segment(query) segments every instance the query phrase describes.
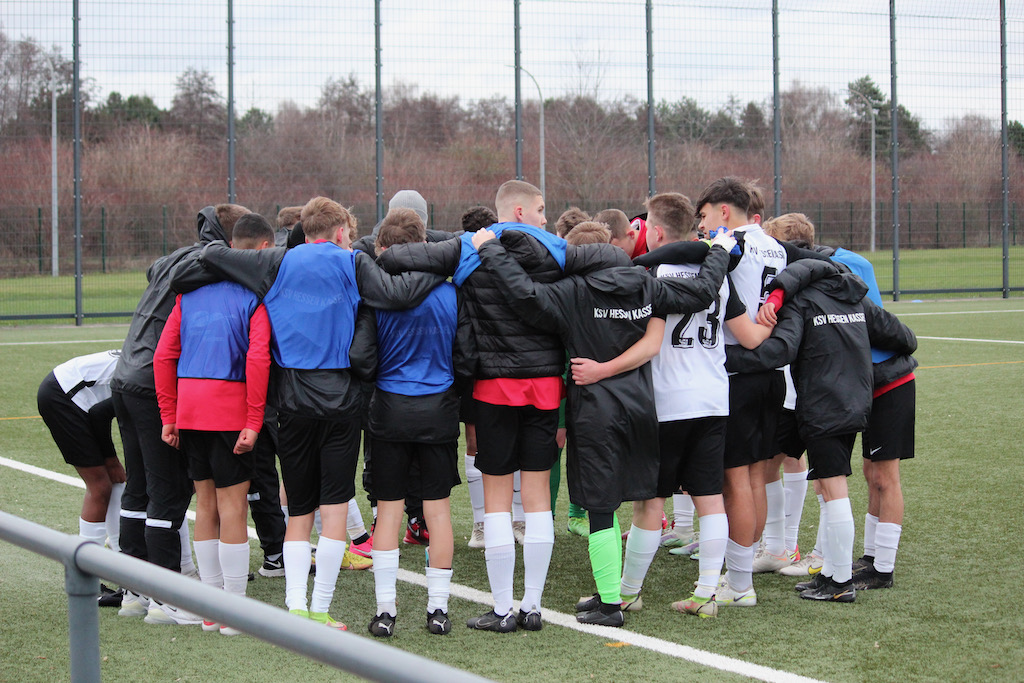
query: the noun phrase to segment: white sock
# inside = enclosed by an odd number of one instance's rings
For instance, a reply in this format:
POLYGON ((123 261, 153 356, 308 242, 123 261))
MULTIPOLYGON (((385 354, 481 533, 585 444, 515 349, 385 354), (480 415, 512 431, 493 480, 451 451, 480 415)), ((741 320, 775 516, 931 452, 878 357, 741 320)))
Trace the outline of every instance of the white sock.
POLYGON ((523 547, 524 573, 524 592, 520 608, 525 611, 540 610, 541 600, 550 562, 554 540, 553 512, 548 511, 525 513, 525 531, 523 547))
POLYGON ((112 485, 110 497, 105 518, 105 524, 108 547, 116 552, 120 551, 119 543, 120 515, 121 501, 125 487, 125 483, 116 483, 112 485))
POLYGON ((355 539, 367 533, 365 527, 361 513, 355 498, 348 501, 347 524, 347 531, 350 539, 355 539))
POLYGON ((620 586, 620 593, 623 599, 638 595, 641 591, 646 574, 660 544, 661 530, 647 530, 639 528, 634 523, 630 529, 625 546, 625 555, 622 567, 622 574, 620 586))
POLYGON ((284 518, 284 519, 286 526, 289 519, 289 515, 288 506, 286 505, 282 505, 281 508, 284 518))
POLYGON ((517 522, 525 521, 525 513, 522 505, 521 490, 521 480, 520 471, 517 470, 514 474, 513 487, 512 521, 517 522))
POLYGON ((844 583, 850 580, 852 573, 852 559, 855 531, 851 505, 849 498, 842 498, 826 502, 827 532, 827 550, 826 561, 831 560, 833 572, 832 577, 835 582, 844 583))
POLYGON ((767 515, 763 533, 766 552, 776 556, 783 555, 786 549, 785 540, 785 491, 781 479, 766 484, 767 510, 767 515))
POLYGON ((742 546, 729 538, 727 545, 725 555, 727 570, 727 578, 729 586, 736 592, 742 592, 748 590, 752 587, 752 568, 755 546, 742 546))
POLYGON ((286 606, 289 610, 307 610, 307 589, 312 556, 311 543, 307 541, 284 541, 283 546, 283 556, 285 571, 286 594, 285 598, 286 606))
POLYGON ((234 594, 244 596, 246 592, 250 560, 250 547, 248 542, 233 544, 221 542, 219 546, 220 563, 223 573, 223 583, 225 591, 234 594))
POLYGON ((819 506, 819 521, 816 535, 816 539, 813 554, 824 558, 825 528, 826 530, 824 499, 821 494, 816 495, 819 506))
POLYGON ((794 473, 783 472, 783 483, 785 494, 785 545, 787 552, 794 552, 798 546, 798 534, 808 485, 807 478, 807 470, 794 473))
POLYGON ((79 536, 88 541, 92 541, 102 546, 107 538, 107 531, 105 522, 89 522, 79 517, 79 536))
POLYGON ((220 542, 217 538, 201 541, 195 541, 194 546, 200 579, 203 584, 220 589, 224 587, 223 572, 219 550, 220 542))
POLYGON ((500 615, 507 615, 512 610, 513 579, 515 564, 515 543, 511 523, 511 514, 507 512, 486 513, 484 518, 485 530, 485 558, 488 577, 494 603, 494 612, 500 615))
POLYGON ((879 521, 877 516, 869 513, 865 515, 864 540, 864 555, 875 558, 877 549, 876 546, 876 532, 879 521))
POLYGON ((466 454, 464 457, 466 478, 472 507, 474 524, 483 522, 484 518, 484 500, 482 474, 480 470, 476 468, 475 463, 476 456, 466 454))
POLYGON ((317 548, 317 569, 314 580, 314 584, 310 602, 310 612, 322 613, 329 611, 334 593, 337 580, 347 543, 343 540, 329 538, 324 536, 320 536, 317 548))
POLYGON ((893 571, 902 529, 901 525, 893 523, 881 523, 877 524, 875 536, 876 548, 874 567, 878 572, 889 573, 893 571))
POLYGON ((694 510, 695 510, 691 496, 689 494, 677 493, 672 496, 673 507, 674 527, 678 532, 688 533, 692 532, 693 528, 694 510))
POLYGON ((183 519, 179 531, 181 549, 180 572, 187 575, 196 573, 197 569, 193 559, 192 551, 190 543, 190 533, 187 519, 183 519))
POLYGON ((397 573, 399 566, 399 549, 390 550, 381 550, 373 549, 372 553, 375 594, 377 606, 376 614, 379 615, 385 612, 393 616, 397 616, 396 601, 397 590, 396 589, 397 573))
POLYGON ((314 527, 316 530, 318 536, 322 536, 322 523, 321 514, 319 508, 317 508, 314 513, 314 527))
POLYGON ((447 614, 448 609, 448 601, 450 594, 450 586, 453 570, 427 567, 426 569, 427 591, 428 595, 427 608, 428 615, 438 609, 440 609, 447 614))
POLYGON ((728 522, 726 513, 717 513, 701 516, 699 520, 701 532, 699 542, 699 575, 695 593, 696 597, 709 598, 714 594, 719 581, 728 543, 728 522))

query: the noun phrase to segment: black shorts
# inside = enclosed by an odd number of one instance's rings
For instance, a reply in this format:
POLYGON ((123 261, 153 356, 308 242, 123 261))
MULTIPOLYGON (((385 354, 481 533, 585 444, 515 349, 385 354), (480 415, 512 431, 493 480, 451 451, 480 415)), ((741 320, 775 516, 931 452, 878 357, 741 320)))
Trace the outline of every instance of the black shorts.
POLYGON ((850 476, 852 472, 851 463, 852 450, 856 437, 856 433, 842 435, 830 436, 813 439, 808 439, 806 443, 809 466, 807 479, 822 479, 839 476, 850 476))
POLYGON ((778 418, 785 396, 785 379, 782 371, 774 370, 768 372, 735 374, 729 377, 729 416, 726 436, 725 469, 745 466, 774 457, 777 453, 775 435, 778 418))
POLYGON ((179 429, 180 448, 187 458, 189 476, 194 481, 213 480, 215 488, 224 488, 252 480, 252 453, 237 455, 232 452, 239 435, 238 431, 206 431, 179 429))
POLYGON ((862 457, 872 461, 897 460, 914 458, 915 440, 916 388, 913 380, 874 398, 868 428, 864 433, 862 439, 862 457))
POLYGON ((453 487, 460 484, 457 461, 458 441, 440 443, 396 442, 374 439, 372 447, 374 455, 375 475, 374 480, 376 499, 386 501, 402 500, 411 494, 423 500, 441 500, 449 497, 453 487))
POLYGON ((693 496, 717 495, 722 493, 724 470, 723 463, 728 417, 706 417, 659 423, 660 463, 657 490, 657 497, 668 498, 681 488, 693 496))
POLYGON ((319 505, 346 504, 355 494, 354 480, 361 434, 359 416, 336 419, 322 419, 299 416, 281 411, 279 415, 278 451, 282 476, 288 500, 289 515, 300 516, 314 512, 319 505))
POLYGON ((93 467, 104 466, 106 459, 117 457, 111 434, 111 424, 114 418, 113 400, 109 399, 96 404, 86 413, 68 397, 51 372, 41 384, 37 396, 38 411, 63 457, 68 464, 77 467, 93 467))
POLYGON ((558 425, 558 410, 542 410, 532 406, 504 406, 477 401, 477 445, 476 466, 482 473, 497 476, 511 474, 518 470, 531 471, 548 471, 557 459, 556 433, 558 425))
POLYGON ((805 443, 798 433, 795 411, 783 408, 778 418, 776 430, 776 454, 783 454, 795 459, 799 459, 806 449, 805 443))

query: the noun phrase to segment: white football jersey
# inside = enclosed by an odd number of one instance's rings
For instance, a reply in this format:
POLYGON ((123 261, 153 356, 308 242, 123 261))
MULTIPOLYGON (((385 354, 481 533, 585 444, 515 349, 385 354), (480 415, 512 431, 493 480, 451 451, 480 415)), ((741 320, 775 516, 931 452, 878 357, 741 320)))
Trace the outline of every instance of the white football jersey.
POLYGON ((53 373, 58 383, 71 400, 83 410, 87 411, 93 406, 111 396, 110 382, 120 354, 120 350, 111 350, 74 358, 54 368, 53 373))
MULTIPOLYGON (((655 400, 659 422, 664 422, 713 416, 729 416, 729 384, 725 366, 725 341, 723 337, 724 307, 729 295, 728 280, 724 280, 717 299, 707 310, 685 315, 675 314, 667 315, 665 333, 659 354, 651 360, 655 400)), ((696 278, 701 266, 693 264, 676 265, 659 265, 654 273, 660 278, 671 277, 696 278)))
MULTIPOLYGON (((735 292, 743 303, 751 320, 755 321, 760 306, 767 298, 767 287, 786 266, 788 261, 785 249, 775 239, 768 236, 759 225, 749 225, 738 228, 733 232, 738 236, 742 232, 744 244, 743 254, 737 266, 731 271, 730 275, 735 292)), ((738 343, 734 336, 726 329, 726 343, 731 345, 738 343)))

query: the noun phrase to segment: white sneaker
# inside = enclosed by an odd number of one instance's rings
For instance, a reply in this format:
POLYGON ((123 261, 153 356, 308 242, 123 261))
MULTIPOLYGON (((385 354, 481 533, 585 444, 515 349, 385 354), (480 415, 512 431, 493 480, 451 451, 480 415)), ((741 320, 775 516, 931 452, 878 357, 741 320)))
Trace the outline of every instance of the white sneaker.
POLYGON ((468 547, 476 549, 481 549, 485 547, 484 534, 484 526, 483 522, 474 523, 471 537, 468 543, 468 547))
POLYGON ((221 626, 219 623, 211 621, 204 619, 202 622, 202 630, 206 632, 215 632, 220 630, 221 626))
POLYGON ((746 591, 738 592, 732 589, 724 580, 719 586, 715 599, 719 606, 754 607, 757 603, 757 598, 754 588, 752 587, 746 591))
POLYGON ((785 554, 781 555, 775 555, 762 548, 760 548, 753 559, 752 573, 765 573, 774 572, 792 564, 793 562, 789 555, 785 554))
POLYGON ((136 594, 128 590, 125 590, 122 600, 121 606, 118 612, 118 616, 131 617, 144 617, 147 615, 150 601, 147 597, 136 594))
POLYGON ((819 573, 823 565, 823 558, 812 553, 802 557, 800 560, 778 570, 778 573, 785 576, 800 577, 812 576, 819 573))
POLYGON ((697 536, 692 530, 684 531, 682 529, 676 530, 674 527, 667 530, 662 534, 660 542, 660 547, 673 548, 686 546, 698 541, 697 536))
POLYGON ((219 629, 221 635, 230 636, 234 636, 239 635, 243 632, 241 631, 225 625, 220 625, 219 629))
POLYGON ((144 621, 149 624, 166 625, 174 624, 181 625, 197 625, 203 623, 203 618, 189 612, 183 609, 174 607, 168 604, 153 600, 144 621))
POLYGON ((513 535, 516 543, 523 545, 525 537, 525 521, 512 521, 513 531, 513 535))

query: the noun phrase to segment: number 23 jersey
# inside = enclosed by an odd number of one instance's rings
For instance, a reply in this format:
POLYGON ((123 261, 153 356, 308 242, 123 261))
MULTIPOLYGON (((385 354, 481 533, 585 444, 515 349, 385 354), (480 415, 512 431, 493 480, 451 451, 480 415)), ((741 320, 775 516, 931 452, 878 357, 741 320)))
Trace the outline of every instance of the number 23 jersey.
MULTIPOLYGON (((659 422, 664 422, 714 416, 727 416, 729 412, 729 384, 725 366, 725 343, 722 326, 726 316, 724 308, 729 300, 730 289, 728 278, 722 284, 717 298, 707 310, 684 315, 674 314, 667 316, 664 336, 659 354, 651 360, 655 400, 659 422)), ((700 268, 699 264, 662 265, 651 270, 658 278, 695 278, 700 268)))

